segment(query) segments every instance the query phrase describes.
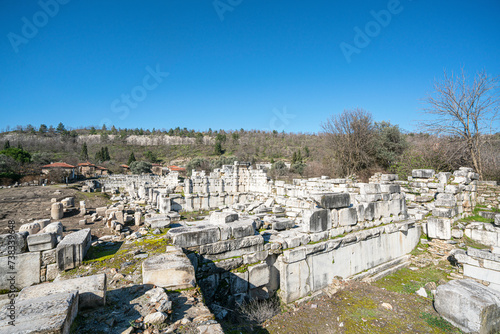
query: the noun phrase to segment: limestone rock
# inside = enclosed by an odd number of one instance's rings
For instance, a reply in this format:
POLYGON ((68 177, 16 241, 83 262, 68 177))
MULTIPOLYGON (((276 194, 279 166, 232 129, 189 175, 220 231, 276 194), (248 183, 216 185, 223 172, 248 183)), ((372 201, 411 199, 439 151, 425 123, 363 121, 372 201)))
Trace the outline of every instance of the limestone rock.
POLYGON ((55 248, 55 247, 57 243, 56 234, 52 233, 42 233, 44 234, 29 235, 27 239, 28 247, 30 252, 38 251, 42 251, 49 250, 55 248))
POLYGON ((160 324, 164 322, 167 318, 167 315, 161 312, 155 312, 149 314, 144 318, 144 322, 150 324, 160 324))
POLYGON ((495 333, 500 330, 500 292, 485 286, 471 279, 465 279, 461 280, 455 280, 443 285, 437 287, 434 305, 438 313, 444 318, 462 330, 466 332, 495 333))
POLYGON ((6 256, 15 254, 19 254, 27 251, 27 240, 28 232, 23 232, 12 234, 4 234, 0 235, 0 256, 6 256))
POLYGON ((143 280, 143 284, 151 284, 173 290, 189 288, 194 287, 196 282, 194 268, 189 260, 179 247, 167 247, 167 251, 166 253, 150 257, 143 262, 142 266, 143 280))
POLYGON ((54 203, 53 203, 51 207, 51 217, 53 220, 57 220, 63 218, 64 213, 63 208, 63 204, 58 202, 54 203))
POLYGON ((91 236, 90 229, 87 228, 67 235, 65 237, 57 246, 56 251, 56 258, 58 266, 61 271, 75 268, 81 264, 86 253, 91 244, 91 236))
POLYGON ((28 300, 45 296, 64 292, 68 291, 77 290, 79 294, 79 308, 95 308, 99 306, 105 306, 106 302, 106 291, 107 289, 106 274, 99 274, 97 275, 82 277, 66 280, 61 280, 56 282, 40 284, 22 289, 17 298, 17 300, 28 300))
POLYGON ((11 320, 7 306, 4 306, 0 311, 0 334, 25 333, 52 333, 56 334, 69 333, 70 328, 73 321, 77 314, 78 306, 78 291, 70 291, 16 302, 15 328, 7 323, 11 320))

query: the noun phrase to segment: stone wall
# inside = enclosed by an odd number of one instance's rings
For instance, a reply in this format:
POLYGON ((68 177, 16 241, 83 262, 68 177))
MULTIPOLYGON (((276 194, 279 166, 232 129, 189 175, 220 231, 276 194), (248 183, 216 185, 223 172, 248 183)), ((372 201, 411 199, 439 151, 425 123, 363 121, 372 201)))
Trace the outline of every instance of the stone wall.
POLYGON ((440 172, 436 174, 434 170, 427 169, 413 170, 412 175, 407 181, 398 181, 404 191, 408 209, 408 214, 410 218, 423 222, 424 231, 430 238, 447 239, 451 239, 452 235, 452 226, 459 219, 472 215, 472 211, 476 205, 477 197, 477 186, 479 175, 470 168, 462 167, 453 173, 440 172))
POLYGON ((26 225, 39 224, 35 222, 21 226, 22 232, 11 234, 0 235, 0 267, 5 269, 0 271, 0 290, 20 289, 46 281, 54 280, 59 272, 59 268, 62 270, 74 268, 80 265, 90 245, 90 228, 71 233, 62 239, 62 223, 51 223, 40 230, 31 228, 26 231, 26 225))
POLYGON ((455 259, 463 266, 464 272, 463 271, 464 276, 483 281, 490 287, 500 292, 500 255, 497 248, 495 253, 487 250, 481 250, 469 247, 466 252, 462 250, 454 255, 455 259))
POLYGON ((477 204, 483 205, 487 207, 500 209, 500 187, 496 181, 478 181, 478 191, 477 204))
POLYGON ((224 304, 238 303, 248 298, 267 298, 279 289, 282 297, 286 302, 290 302, 326 287, 335 276, 349 277, 401 257, 411 251, 419 241, 420 230, 413 221, 407 221, 407 211, 404 197, 395 175, 384 175, 379 183, 356 183, 342 179, 317 178, 305 180, 294 180, 293 184, 259 178, 259 183, 252 179, 252 174, 262 175, 260 170, 255 171, 245 165, 235 165, 235 168, 223 168, 206 177, 201 173, 196 173, 185 187, 187 208, 194 210, 228 206, 232 207, 212 214, 206 220, 186 223, 184 227, 170 229, 168 233, 175 245, 186 250, 195 267, 197 282, 202 287, 206 301, 224 304), (215 189, 236 191, 233 184, 243 179, 237 189, 245 192, 222 193, 210 192, 215 189), (258 183, 260 192, 248 191, 258 183), (205 193, 194 193, 203 189, 205 193))

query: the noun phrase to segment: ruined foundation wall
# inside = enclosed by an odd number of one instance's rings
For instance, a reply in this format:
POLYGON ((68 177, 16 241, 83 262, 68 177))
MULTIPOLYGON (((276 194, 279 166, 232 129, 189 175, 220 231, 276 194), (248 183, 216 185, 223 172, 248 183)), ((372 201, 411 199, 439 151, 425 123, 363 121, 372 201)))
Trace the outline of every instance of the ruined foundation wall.
POLYGON ((339 239, 330 240, 285 251, 278 259, 278 265, 280 276, 280 295, 283 301, 288 303, 306 296, 311 293, 327 287, 335 277, 349 278, 354 275, 400 257, 412 251, 419 241, 420 235, 419 229, 413 224, 402 224, 383 227, 361 232, 339 239))

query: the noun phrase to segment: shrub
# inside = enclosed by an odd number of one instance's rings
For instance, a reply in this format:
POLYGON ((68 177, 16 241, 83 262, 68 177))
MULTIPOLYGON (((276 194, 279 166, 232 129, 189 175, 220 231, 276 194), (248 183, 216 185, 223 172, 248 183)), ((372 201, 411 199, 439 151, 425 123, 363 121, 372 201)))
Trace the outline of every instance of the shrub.
POLYGON ((151 173, 151 169, 152 167, 151 163, 146 162, 142 161, 134 161, 129 166, 132 173, 135 174, 151 173))
POLYGON ((273 298, 274 299, 262 300, 257 300, 255 299, 247 303, 242 304, 240 307, 240 312, 248 321, 260 324, 269 319, 270 319, 281 312, 279 303, 277 299, 273 298))

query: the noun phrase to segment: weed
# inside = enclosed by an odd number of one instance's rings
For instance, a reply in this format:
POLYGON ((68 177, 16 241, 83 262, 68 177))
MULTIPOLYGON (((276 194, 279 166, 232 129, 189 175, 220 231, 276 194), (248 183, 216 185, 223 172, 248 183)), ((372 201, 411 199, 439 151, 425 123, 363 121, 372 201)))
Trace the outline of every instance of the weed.
POLYGON ((255 299, 247 303, 242 304, 239 309, 240 313, 249 321, 255 323, 260 324, 269 319, 273 317, 281 312, 280 303, 276 298, 269 299, 260 301, 255 299))
POLYGON ((436 282, 441 279, 447 280, 448 272, 452 266, 442 261, 439 265, 446 270, 441 270, 435 266, 430 266, 414 271, 407 268, 404 268, 373 283, 374 285, 387 290, 401 293, 412 294, 429 282, 436 282))
POLYGON ((475 240, 471 239, 468 237, 464 235, 464 239, 466 247, 469 247, 479 249, 490 249, 491 247, 487 245, 482 244, 475 240))
POLYGON ((457 332, 457 329, 447 321, 440 317, 426 312, 421 312, 420 318, 424 319, 429 326, 433 327, 438 328, 445 332, 452 333, 457 332))

